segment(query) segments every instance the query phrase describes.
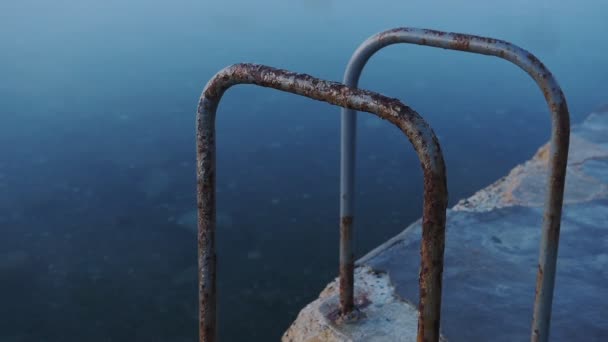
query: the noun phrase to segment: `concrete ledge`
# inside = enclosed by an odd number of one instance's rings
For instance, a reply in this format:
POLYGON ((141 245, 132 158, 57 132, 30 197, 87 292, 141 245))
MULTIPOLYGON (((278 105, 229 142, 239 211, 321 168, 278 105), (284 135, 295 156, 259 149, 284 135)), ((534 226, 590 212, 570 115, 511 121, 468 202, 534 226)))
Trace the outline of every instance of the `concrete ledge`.
MULTIPOLYGON (((448 212, 445 259, 442 316, 442 331, 453 341, 512 341, 529 340, 543 205, 546 188, 548 145, 544 145, 529 162, 516 167, 506 176, 467 199, 462 200, 448 212)), ((605 341, 608 334, 608 304, 606 300, 608 275, 608 107, 591 114, 583 123, 572 128, 557 274, 551 329, 551 341, 605 341)), ((358 321, 347 323, 333 320, 339 303, 337 280, 330 284, 316 301, 304 308, 284 336, 282 341, 415 341, 417 313, 415 306, 403 298, 418 301, 419 248, 421 233, 420 220, 358 260, 355 279, 355 294, 365 316, 358 321)))
POLYGON ((338 281, 331 282, 321 294, 318 299, 304 308, 300 313, 295 322, 284 335, 282 340, 286 342, 347 341, 368 341, 387 342, 402 341, 407 342, 416 340, 418 312, 415 305, 398 295, 388 275, 384 272, 377 272, 369 267, 364 266, 356 269, 355 274, 355 302, 358 312, 349 320, 345 320, 339 317, 339 308, 338 281))

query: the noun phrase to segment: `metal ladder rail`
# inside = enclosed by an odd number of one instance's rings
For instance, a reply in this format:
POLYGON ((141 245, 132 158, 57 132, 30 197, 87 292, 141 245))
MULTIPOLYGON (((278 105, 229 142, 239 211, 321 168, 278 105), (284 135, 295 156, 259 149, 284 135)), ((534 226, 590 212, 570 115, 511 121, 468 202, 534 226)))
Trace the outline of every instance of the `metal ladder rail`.
POLYGON ((196 117, 198 238, 199 342, 217 342, 216 295, 216 259, 215 242, 216 220, 216 165, 215 124, 216 110, 224 92, 236 84, 254 84, 304 96, 354 110, 372 113, 396 125, 410 140, 421 162, 424 178, 423 239, 421 245, 421 259, 420 288, 421 296, 419 300, 418 341, 438 341, 441 303, 441 286, 445 237, 445 226, 447 203, 447 185, 444 161, 438 140, 430 127, 421 116, 398 100, 372 92, 351 88, 339 83, 321 80, 305 74, 300 74, 256 64, 236 64, 219 71, 206 85, 200 99, 196 117))
MULTIPOLYGON (((535 81, 543 93, 552 114, 552 131, 551 136, 548 187, 543 219, 532 327, 531 341, 548 342, 556 266, 569 142, 570 124, 569 113, 565 97, 555 78, 539 59, 529 52, 508 42, 501 40, 465 34, 404 27, 392 29, 373 35, 360 45, 350 59, 344 77, 344 84, 350 87, 357 87, 361 73, 366 63, 376 52, 389 45, 401 43, 414 44, 495 56, 511 62, 527 72, 535 81)), ((353 271, 348 267, 353 263, 352 242, 352 235, 354 212, 354 204, 356 140, 356 113, 355 109, 343 108, 342 112, 341 133, 341 179, 340 208, 341 213, 340 264, 340 299, 342 312, 346 313, 353 309, 353 271)))

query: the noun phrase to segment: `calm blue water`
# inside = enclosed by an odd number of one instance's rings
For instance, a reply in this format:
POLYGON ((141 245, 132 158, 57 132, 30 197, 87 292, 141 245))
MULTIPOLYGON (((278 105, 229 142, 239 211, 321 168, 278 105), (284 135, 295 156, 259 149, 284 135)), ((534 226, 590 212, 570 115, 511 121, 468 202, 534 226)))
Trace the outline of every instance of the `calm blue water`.
MULTIPOLYGON (((509 40, 534 52, 556 75, 568 98, 574 123, 606 100, 608 3, 604 1, 372 1, 350 0, 250 1, 66 0, 60 1, 4 0, 0 1, 0 341, 194 341, 196 334, 196 246, 192 211, 195 207, 194 118, 198 97, 207 80, 220 69, 237 61, 262 63, 339 81, 351 53, 365 38, 381 30, 403 25, 479 34, 509 40)), ((310 302, 337 273, 338 239, 339 108, 267 89, 241 85, 228 91, 218 111, 218 180, 220 335, 224 341, 278 339, 306 303, 310 302)), ((391 46, 371 59, 359 85, 399 98, 422 114, 440 137, 447 164, 451 204, 506 174, 513 166, 529 158, 549 136, 549 115, 539 90, 527 75, 509 63, 493 58, 416 46, 391 46)), ((360 114, 356 250, 359 256, 393 235, 421 215, 422 174, 410 145, 397 129, 368 114, 360 114)))

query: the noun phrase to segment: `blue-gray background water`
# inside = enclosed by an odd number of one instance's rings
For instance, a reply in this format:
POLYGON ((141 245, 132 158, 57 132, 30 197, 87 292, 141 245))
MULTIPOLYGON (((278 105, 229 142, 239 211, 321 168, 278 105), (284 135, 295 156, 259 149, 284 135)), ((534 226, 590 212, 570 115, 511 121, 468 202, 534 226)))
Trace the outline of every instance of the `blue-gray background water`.
MULTIPOLYGON (((194 116, 200 91, 216 71, 235 62, 256 62, 339 81, 352 52, 367 36, 392 27, 409 26, 478 34, 509 40, 535 53, 555 73, 567 96, 574 123, 606 100, 608 3, 604 1, 372 1, 350 0, 178 1, 4 0, 0 1, 0 341, 194 341, 197 335, 194 116)), ((277 340, 305 304, 311 301, 338 272, 339 108, 268 89, 240 85, 227 93, 218 111, 218 220, 220 337, 224 340, 277 340)), ((439 136, 446 158, 451 205, 503 176, 516 164, 528 159, 549 136, 550 118, 540 90, 524 72, 500 59, 426 47, 391 46, 371 58, 359 85, 401 99, 426 118, 439 136)), ((356 240, 357 257, 392 236, 421 216, 422 179, 418 161, 408 142, 395 127, 369 114, 359 114, 358 144, 356 240)))

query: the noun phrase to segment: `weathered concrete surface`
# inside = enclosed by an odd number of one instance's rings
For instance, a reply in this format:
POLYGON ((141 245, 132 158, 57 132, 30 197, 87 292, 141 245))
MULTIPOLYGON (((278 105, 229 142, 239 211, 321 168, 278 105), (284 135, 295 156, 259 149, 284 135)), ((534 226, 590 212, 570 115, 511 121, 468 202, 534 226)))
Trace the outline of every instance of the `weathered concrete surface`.
MULTIPOLYGON (((505 177, 469 198, 461 201, 448 212, 443 290, 442 331, 450 341, 529 341, 534 296, 541 222, 547 172, 547 145, 544 145, 531 160, 515 168, 505 177)), ((550 341, 608 341, 608 202, 608 109, 591 115, 585 121, 572 129, 567 178, 550 341)), ((394 298, 407 298, 416 303, 418 295, 418 272, 421 229, 418 221, 358 261, 358 266, 386 276, 388 282, 394 284, 394 298)), ((342 336, 353 328, 342 325, 329 325, 321 307, 337 296, 337 282, 332 282, 319 299, 305 308, 283 338, 284 341, 381 341, 384 337, 368 335, 364 338, 342 336), (319 336, 317 340, 309 336, 319 336), (314 335, 323 332, 327 335, 314 335)), ((392 329, 400 332, 393 335, 393 341, 413 341, 415 337, 415 324, 409 329, 401 329, 399 324, 383 324, 383 333, 391 335, 392 329)), ((411 311, 404 310, 401 320, 416 322, 416 310, 410 305, 411 311)), ((375 308, 378 312, 390 310, 383 301, 375 308)), ((355 287, 359 287, 361 283, 356 277, 355 287)), ((374 299, 374 287, 368 296, 374 299)), ((359 324, 371 326, 373 322, 359 324)))
POLYGON ((283 341, 298 342, 328 341, 332 342, 345 341, 381 341, 385 342, 402 341, 416 341, 417 317, 417 311, 414 305, 396 294, 394 287, 386 273, 373 271, 370 267, 363 266, 356 269, 355 274, 355 281, 357 285, 355 289, 355 305, 360 309, 348 322, 339 317, 339 301, 337 289, 339 283, 333 282, 328 285, 316 301, 310 304, 301 311, 297 320, 283 337, 283 341))

